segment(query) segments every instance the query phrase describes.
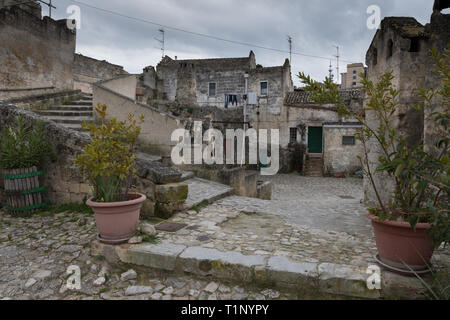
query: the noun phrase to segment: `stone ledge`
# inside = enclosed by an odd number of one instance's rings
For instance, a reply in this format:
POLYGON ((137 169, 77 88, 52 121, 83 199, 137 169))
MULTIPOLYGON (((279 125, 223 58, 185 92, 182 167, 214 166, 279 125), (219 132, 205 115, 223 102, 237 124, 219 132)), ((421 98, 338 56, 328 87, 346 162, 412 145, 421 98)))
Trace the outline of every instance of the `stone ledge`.
POLYGON ((92 244, 92 255, 103 255, 110 263, 122 262, 179 273, 194 274, 200 276, 211 276, 215 278, 255 284, 265 286, 274 286, 280 288, 294 289, 305 292, 309 296, 318 298, 326 294, 331 295, 364 299, 419 299, 424 297, 420 294, 423 290, 418 279, 405 277, 382 271, 381 278, 382 290, 368 290, 366 281, 369 276, 364 268, 347 265, 340 265, 328 263, 304 263, 294 262, 285 257, 257 255, 248 256, 233 251, 227 252, 201 247, 189 247, 167 243, 113 246, 100 243, 96 240, 92 244))

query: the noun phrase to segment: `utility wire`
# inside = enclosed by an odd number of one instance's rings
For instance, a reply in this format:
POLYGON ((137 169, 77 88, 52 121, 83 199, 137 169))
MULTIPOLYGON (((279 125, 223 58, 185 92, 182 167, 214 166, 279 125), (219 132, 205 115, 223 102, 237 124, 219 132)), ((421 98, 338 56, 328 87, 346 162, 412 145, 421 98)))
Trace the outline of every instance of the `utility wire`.
MULTIPOLYGON (((290 53, 289 51, 285 50, 262 46, 260 45, 252 44, 240 41, 227 39, 215 36, 210 35, 187 30, 162 24, 148 20, 127 15, 107 9, 102 8, 91 5, 80 1, 74 0, 68 0, 71 2, 91 8, 100 11, 132 20, 153 25, 164 28, 193 35, 216 40, 246 46, 267 50, 283 53, 290 53)), ((292 52, 293 55, 295 55, 313 58, 322 59, 329 61, 330 57, 326 57, 301 53, 297 52, 292 52)), ((354 63, 353 61, 345 60, 341 59, 341 61, 350 63, 354 63)))

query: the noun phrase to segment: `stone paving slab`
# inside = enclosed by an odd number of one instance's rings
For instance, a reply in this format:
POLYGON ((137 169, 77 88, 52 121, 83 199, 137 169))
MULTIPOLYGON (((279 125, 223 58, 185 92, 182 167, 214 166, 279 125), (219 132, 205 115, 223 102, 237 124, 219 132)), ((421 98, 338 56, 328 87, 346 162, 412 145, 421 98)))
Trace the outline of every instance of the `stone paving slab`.
POLYGON ((184 181, 184 183, 188 185, 189 189, 187 199, 184 206, 188 209, 203 203, 213 203, 213 202, 229 196, 234 193, 234 189, 229 186, 215 182, 203 179, 197 178, 193 178, 184 181))

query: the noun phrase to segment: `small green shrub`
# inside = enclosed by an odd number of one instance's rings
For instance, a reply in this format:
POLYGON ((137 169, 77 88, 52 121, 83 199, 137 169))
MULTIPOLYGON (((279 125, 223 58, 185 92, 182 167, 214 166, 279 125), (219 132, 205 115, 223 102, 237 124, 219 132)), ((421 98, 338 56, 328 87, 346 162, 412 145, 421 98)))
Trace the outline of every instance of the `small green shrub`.
POLYGON ((19 116, 16 121, 15 125, 2 130, 0 134, 0 166, 4 169, 10 169, 29 168, 34 166, 41 167, 46 161, 54 158, 54 153, 53 155, 51 145, 47 140, 43 122, 39 121, 33 126, 26 125, 23 117, 19 116))

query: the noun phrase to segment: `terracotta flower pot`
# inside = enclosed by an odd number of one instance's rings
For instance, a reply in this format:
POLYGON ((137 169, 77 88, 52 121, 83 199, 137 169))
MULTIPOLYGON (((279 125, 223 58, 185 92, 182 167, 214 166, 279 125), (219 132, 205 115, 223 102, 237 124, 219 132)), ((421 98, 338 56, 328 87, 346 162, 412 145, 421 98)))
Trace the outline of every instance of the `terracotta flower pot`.
POLYGON ((96 223, 99 233, 99 240, 105 243, 114 244, 122 243, 126 242, 133 237, 137 229, 138 221, 139 223, 140 210, 144 201, 146 200, 146 196, 141 194, 129 194, 128 201, 108 203, 94 202, 92 198, 87 201, 87 205, 91 206, 94 212, 96 223))
POLYGON ((397 269, 404 270, 408 273, 410 270, 403 264, 406 263, 412 269, 416 271, 422 271, 427 270, 434 251, 434 246, 432 240, 426 232, 430 229, 430 224, 426 223, 419 223, 416 227, 415 233, 409 222, 383 221, 377 221, 378 218, 368 213, 367 217, 372 221, 372 225, 374 229, 375 239, 381 262, 394 270, 397 269))

